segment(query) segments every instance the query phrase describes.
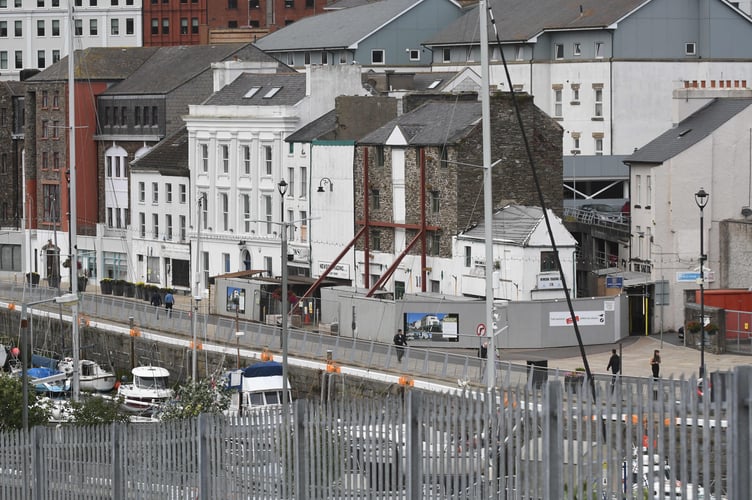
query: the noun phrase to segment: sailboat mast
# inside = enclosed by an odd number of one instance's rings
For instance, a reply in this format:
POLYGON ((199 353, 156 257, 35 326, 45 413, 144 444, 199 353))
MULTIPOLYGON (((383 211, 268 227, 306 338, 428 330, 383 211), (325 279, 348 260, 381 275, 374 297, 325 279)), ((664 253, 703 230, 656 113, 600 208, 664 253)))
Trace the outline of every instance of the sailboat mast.
MULTIPOLYGON (((76 139, 75 116, 75 92, 74 57, 75 53, 74 36, 73 0, 68 1, 68 85, 69 138, 69 193, 68 197, 69 209, 69 227, 71 283, 71 292, 78 295, 78 282, 77 275, 78 271, 77 246, 77 214, 76 191, 76 139)), ((72 384, 71 388, 73 401, 79 401, 80 391, 80 352, 78 310, 78 302, 72 305, 72 355, 73 363, 72 384)))
POLYGON ((488 36, 487 25, 487 7, 486 0, 479 0, 480 33, 481 75, 481 86, 480 90, 482 117, 482 151, 484 175, 484 199, 485 277, 485 313, 486 333, 488 340, 486 370, 486 377, 487 387, 492 390, 495 385, 495 364, 496 356, 494 323, 493 318, 493 303, 494 299, 493 282, 493 239, 492 180, 490 114, 488 36))

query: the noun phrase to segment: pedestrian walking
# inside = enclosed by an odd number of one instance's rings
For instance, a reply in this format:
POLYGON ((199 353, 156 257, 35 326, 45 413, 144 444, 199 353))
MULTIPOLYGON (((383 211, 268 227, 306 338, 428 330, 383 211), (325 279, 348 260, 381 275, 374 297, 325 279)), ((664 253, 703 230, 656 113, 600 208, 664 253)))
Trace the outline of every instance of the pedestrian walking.
POLYGON ((157 314, 157 320, 159 316, 158 314, 160 305, 161 307, 162 301, 161 296, 158 290, 154 290, 151 296, 150 302, 152 306, 155 306, 157 314))
POLYGON ((659 350, 654 350, 653 356, 650 360, 651 367, 653 379, 657 381, 659 377, 660 373, 660 365, 661 361, 660 354, 659 350))
POLYGON ((612 354, 608 362, 606 369, 611 371, 612 374, 611 387, 612 392, 616 383, 617 376, 620 372, 621 366, 621 361, 620 357, 617 353, 616 349, 612 349, 612 354))
POLYGON ((405 348, 407 345, 407 338, 402 329, 398 329, 398 330, 393 339, 394 344, 396 349, 398 362, 401 362, 403 357, 405 348))
MULTIPOLYGON (((658 381, 660 373, 660 365, 661 361, 660 354, 659 350, 654 350, 654 353, 650 361, 653 379, 654 383, 658 381)), ((653 392, 653 396, 654 400, 658 400, 658 388, 654 386, 653 392)))
POLYGON ((172 311, 174 303, 175 302, 174 297, 172 293, 168 291, 165 296, 164 302, 167 316, 171 318, 172 311))

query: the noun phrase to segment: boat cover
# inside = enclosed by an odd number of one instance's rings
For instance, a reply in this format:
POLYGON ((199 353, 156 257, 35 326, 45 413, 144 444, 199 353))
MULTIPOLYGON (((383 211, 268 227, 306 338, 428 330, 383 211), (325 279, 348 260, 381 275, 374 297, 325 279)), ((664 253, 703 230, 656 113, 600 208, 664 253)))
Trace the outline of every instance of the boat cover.
POLYGON ((281 363, 273 361, 267 361, 261 362, 249 366, 243 369, 243 377, 255 377, 278 376, 283 375, 283 367, 281 363))

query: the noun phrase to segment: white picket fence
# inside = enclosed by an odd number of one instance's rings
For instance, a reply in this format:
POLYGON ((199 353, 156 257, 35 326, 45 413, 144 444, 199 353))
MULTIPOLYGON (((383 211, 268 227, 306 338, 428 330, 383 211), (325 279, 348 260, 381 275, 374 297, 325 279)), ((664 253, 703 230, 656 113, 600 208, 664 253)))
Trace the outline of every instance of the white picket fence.
POLYGON ((406 388, 400 395, 372 401, 346 397, 326 403, 298 399, 286 419, 280 411, 262 412, 235 419, 206 415, 190 421, 86 427, 67 426, 38 427, 29 432, 0 432, 0 498, 17 499, 315 499, 575 499, 714 498, 743 499, 750 498, 750 394, 752 367, 739 367, 701 399, 693 381, 624 381, 593 399, 589 384, 567 386, 558 380, 507 388, 492 393, 468 392, 463 395, 434 394, 406 388))

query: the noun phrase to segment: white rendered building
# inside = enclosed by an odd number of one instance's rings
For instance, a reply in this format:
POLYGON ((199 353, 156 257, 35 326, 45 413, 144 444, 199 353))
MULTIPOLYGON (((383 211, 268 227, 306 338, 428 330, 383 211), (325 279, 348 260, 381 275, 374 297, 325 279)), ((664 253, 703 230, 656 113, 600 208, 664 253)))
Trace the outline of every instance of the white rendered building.
POLYGON ((68 13, 68 1, 74 1, 73 10, 74 43, 76 51, 91 47, 139 47, 143 44, 142 0, 0 0, 0 79, 18 80, 22 69, 44 69, 69 54, 68 36, 70 24, 68 13))

